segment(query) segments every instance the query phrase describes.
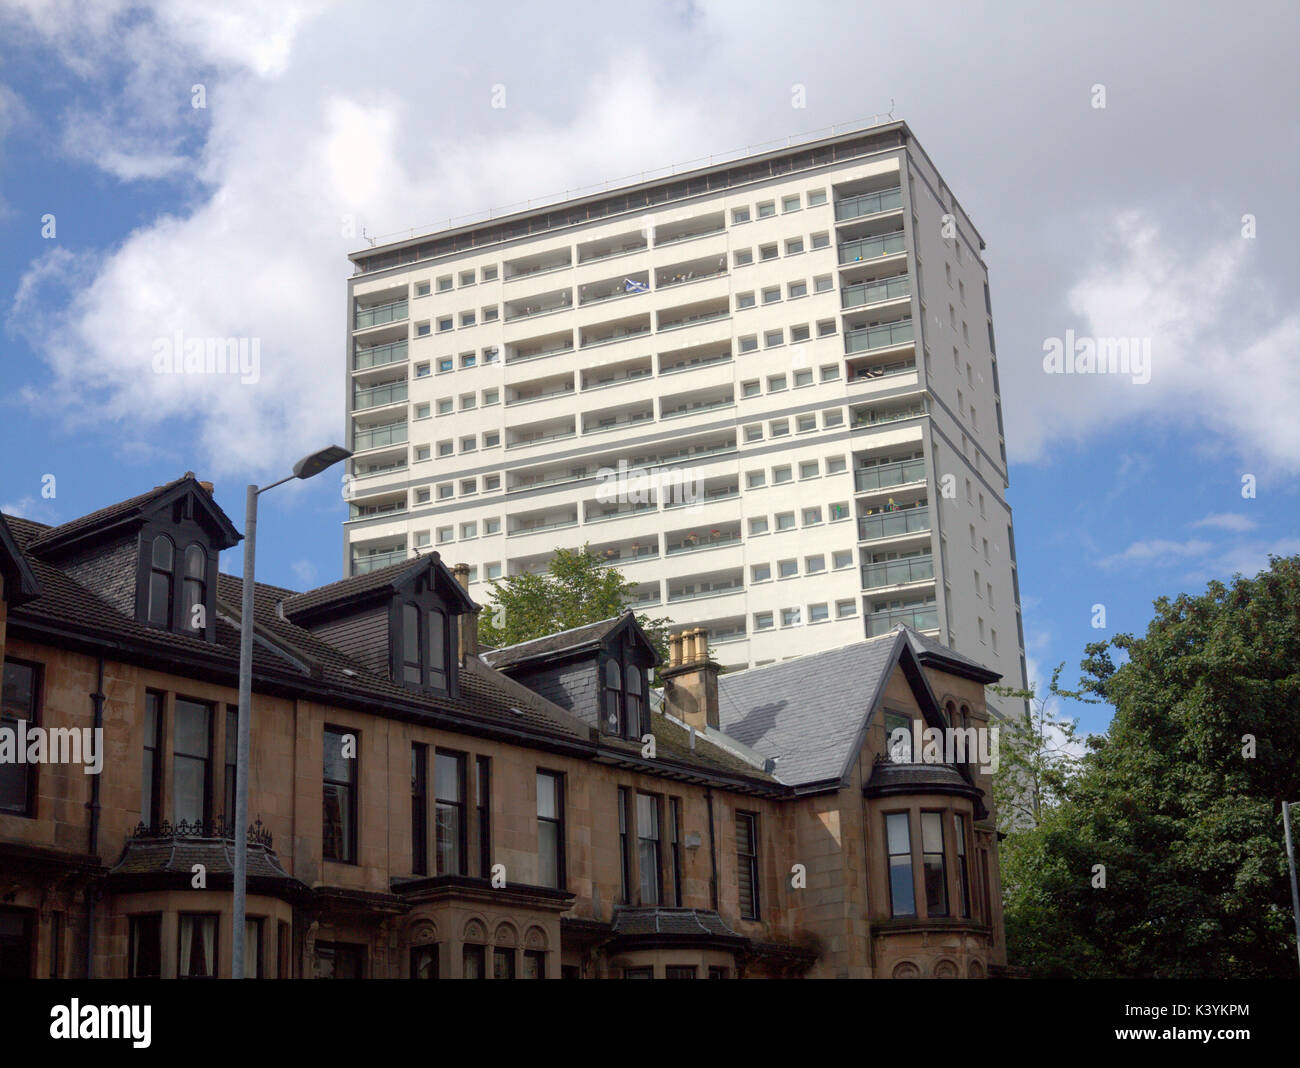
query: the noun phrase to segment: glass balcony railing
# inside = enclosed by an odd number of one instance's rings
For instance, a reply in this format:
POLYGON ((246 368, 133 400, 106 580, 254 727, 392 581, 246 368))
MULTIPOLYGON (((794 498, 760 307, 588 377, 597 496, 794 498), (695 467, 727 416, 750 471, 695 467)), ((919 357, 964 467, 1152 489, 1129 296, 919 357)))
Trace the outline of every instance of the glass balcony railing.
POLYGON ((730 317, 730 312, 727 308, 714 311, 703 312, 665 322, 661 319, 657 331, 662 332, 680 329, 690 326, 701 324, 730 317))
POLYGON ((649 334, 651 329, 649 324, 641 327, 618 329, 608 333, 596 336, 590 335, 584 335, 581 341, 581 347, 586 348, 620 341, 649 334))
POLYGON ((372 505, 352 504, 351 518, 356 519, 406 512, 406 500, 399 500, 384 504, 372 505))
POLYGON ((353 364, 353 370, 363 370, 386 365, 407 360, 409 343, 405 340, 382 345, 357 349, 354 353, 353 364))
POLYGON ((666 545, 665 555, 673 555, 738 543, 742 540, 739 532, 721 532, 705 535, 692 535, 684 538, 680 543, 666 545))
POLYGON ((536 444, 544 441, 555 440, 576 436, 574 428, 570 427, 546 433, 520 434, 514 440, 507 443, 507 449, 536 444))
POLYGON ((522 535, 573 526, 577 526, 577 517, 574 515, 553 520, 532 522, 522 521, 507 532, 509 536, 522 535))
POLYGON ((406 549, 402 548, 383 552, 354 556, 352 563, 352 575, 358 575, 368 573, 404 561, 407 556, 406 549))
POLYGON ((847 383, 851 385, 865 381, 895 376, 915 371, 917 365, 914 358, 882 364, 866 365, 847 377, 847 383))
POLYGON ((904 624, 916 630, 924 631, 938 628, 938 619, 937 606, 931 605, 915 608, 902 608, 870 613, 867 618, 867 636, 871 637, 886 634, 900 623, 904 624))
POLYGON ((850 197, 836 203, 835 212, 837 222, 843 221, 897 209, 902 207, 901 186, 874 193, 850 197))
POLYGON ((385 304, 368 307, 357 307, 355 314, 355 329, 361 329, 406 319, 408 314, 408 303, 406 299, 402 299, 385 304))
POLYGON ((735 402, 732 397, 723 397, 712 400, 704 401, 696 401, 689 404, 683 404, 663 411, 661 417, 665 419, 673 418, 720 408, 733 406, 735 402))
POLYGON ((862 565, 862 588, 870 589, 934 579, 933 556, 924 556, 862 565))
POLYGON ((571 339, 547 346, 541 346, 529 349, 516 349, 513 354, 508 354, 506 362, 508 364, 573 351, 573 345, 571 339))
POLYGON ((724 232, 726 228, 724 223, 704 228, 674 234, 660 238, 656 236, 655 247, 661 247, 724 232))
POLYGON ((653 409, 620 417, 607 417, 583 423, 583 434, 596 433, 602 431, 609 430, 624 426, 654 420, 653 409))
POLYGON ((571 381, 560 387, 555 387, 544 390, 519 394, 504 401, 507 407, 515 405, 573 393, 574 389, 571 381))
POLYGON ((711 587, 688 591, 670 591, 668 595, 668 602, 673 602, 704 599, 745 590, 742 582, 737 582, 722 584, 711 587))
POLYGON ((570 293, 566 292, 560 298, 546 301, 539 300, 520 306, 507 306, 505 321, 509 322, 550 313, 572 307, 572 299, 570 293))
POLYGON ((915 340, 912 320, 908 318, 895 323, 890 323, 850 331, 845 334, 845 354, 848 355, 907 343, 915 340))
POLYGON ((353 408, 357 411, 407 400, 408 396, 408 384, 405 379, 399 382, 389 383, 367 389, 360 389, 355 391, 353 408))
POLYGON ((858 517, 858 535, 860 541, 868 541, 930 530, 930 518, 928 507, 922 507, 858 517))
POLYGON ((855 412, 851 425, 854 429, 870 426, 880 425, 919 417, 925 415, 924 405, 917 405, 905 408, 881 410, 869 410, 861 412, 855 412))
POLYGON ((855 474, 855 487, 858 492, 866 492, 913 482, 924 481, 926 477, 925 463, 923 459, 913 459, 856 469, 855 474))
POLYGON ((584 391, 598 388, 644 377, 650 376, 654 373, 650 367, 630 370, 623 374, 613 375, 602 378, 585 381, 583 387, 584 391))
POLYGON ((842 291, 842 310, 874 304, 909 296, 911 292, 911 278, 905 275, 889 279, 845 287, 842 291))
POLYGON ((844 265, 865 261, 905 251, 904 234, 900 232, 842 243, 839 247, 839 264, 844 265))
POLYGON ((376 427, 355 430, 353 450, 360 451, 390 445, 405 443, 408 439, 408 430, 407 423, 403 422, 376 427))

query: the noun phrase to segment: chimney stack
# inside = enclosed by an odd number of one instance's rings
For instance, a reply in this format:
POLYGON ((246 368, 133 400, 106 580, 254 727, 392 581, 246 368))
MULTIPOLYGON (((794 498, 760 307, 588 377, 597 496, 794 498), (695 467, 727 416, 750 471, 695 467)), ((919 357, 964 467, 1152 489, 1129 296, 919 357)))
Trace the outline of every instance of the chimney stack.
MULTIPOLYGON (((465 657, 469 655, 477 655, 479 651, 477 617, 478 610, 477 606, 473 611, 462 613, 458 618, 458 634, 460 650, 460 664, 464 665, 465 657)), ((457 581, 468 594, 470 569, 468 563, 458 563, 452 568, 452 572, 457 581)))
POLYGON ((666 711, 696 730, 720 729, 718 682, 719 666, 708 658, 707 630, 699 627, 669 635, 669 666, 659 670, 659 677, 663 680, 666 711))

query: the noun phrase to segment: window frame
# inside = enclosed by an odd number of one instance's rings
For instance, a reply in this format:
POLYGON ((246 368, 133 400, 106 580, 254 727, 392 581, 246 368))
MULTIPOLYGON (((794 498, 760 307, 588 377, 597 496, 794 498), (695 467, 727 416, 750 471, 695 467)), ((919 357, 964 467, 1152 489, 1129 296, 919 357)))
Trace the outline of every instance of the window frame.
POLYGON ((738 888, 737 907, 741 919, 757 922, 762 918, 760 884, 759 845, 759 816, 755 812, 736 810, 735 815, 737 871, 738 888), (747 911, 741 875, 743 868, 747 868, 750 879, 750 892, 749 911, 747 911), (742 824, 747 825, 750 851, 744 853, 739 831, 742 824))

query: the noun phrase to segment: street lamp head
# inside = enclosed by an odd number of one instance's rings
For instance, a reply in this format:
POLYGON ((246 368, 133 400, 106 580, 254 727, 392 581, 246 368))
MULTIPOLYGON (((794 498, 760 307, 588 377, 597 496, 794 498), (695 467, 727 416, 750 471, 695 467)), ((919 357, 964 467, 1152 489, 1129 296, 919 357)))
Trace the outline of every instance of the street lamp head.
POLYGON ((297 462, 293 469, 294 476, 300 479, 307 479, 312 477, 338 462, 352 456, 352 451, 336 445, 332 445, 307 456, 297 462))

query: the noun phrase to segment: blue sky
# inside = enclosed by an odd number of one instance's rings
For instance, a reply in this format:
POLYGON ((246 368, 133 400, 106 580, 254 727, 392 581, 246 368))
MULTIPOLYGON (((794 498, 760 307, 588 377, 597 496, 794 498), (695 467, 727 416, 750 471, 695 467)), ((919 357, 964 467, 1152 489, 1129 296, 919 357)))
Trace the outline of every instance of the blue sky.
MULTIPOLYGON (((0 509, 60 522, 191 471, 216 483, 218 499, 242 527, 242 486, 279 477, 299 455, 342 435, 343 292, 355 236, 442 225, 448 218, 888 112, 907 120, 988 242, 1028 656, 1040 676, 1064 659, 1069 682, 1086 641, 1147 625, 1152 600, 1266 566, 1268 552, 1300 553, 1300 310, 1296 309, 1300 93, 1290 53, 1300 27, 1295 4, 1181 5, 1175 26, 1154 6, 1091 4, 1079 12, 1016 4, 922 4, 874 12, 810 2, 792 24, 785 5, 668 3, 652 9, 566 3, 501 10, 485 35, 482 7, 390 8, 382 20, 351 4, 42 3, 0 0, 0 381, 0 509), (149 369, 151 341, 174 332, 260 338, 263 361, 257 383, 166 380, 149 369), (1152 382, 1044 375, 1043 342, 1066 334, 1152 338, 1152 382), (1091 627, 1096 604, 1106 606, 1106 628, 1091 627), (42 497, 43 476, 56 477, 54 499, 42 497), (1240 493, 1245 474, 1258 483, 1254 499, 1240 493), (501 86, 508 106, 488 105, 501 86)), ((344 504, 335 474, 286 486, 262 499, 258 578, 300 588, 340 577, 344 504)), ((1102 729, 1107 710, 1079 708, 1084 730, 1102 729)))

